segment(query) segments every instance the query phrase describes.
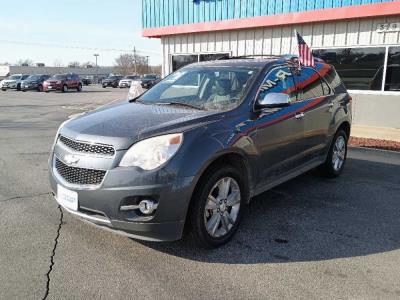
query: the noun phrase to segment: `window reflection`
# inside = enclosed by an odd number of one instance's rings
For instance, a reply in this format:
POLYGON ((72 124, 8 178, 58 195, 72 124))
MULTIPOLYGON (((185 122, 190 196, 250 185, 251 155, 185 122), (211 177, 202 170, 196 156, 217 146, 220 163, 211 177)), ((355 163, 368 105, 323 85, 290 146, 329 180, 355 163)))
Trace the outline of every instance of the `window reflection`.
POLYGON ((384 60, 385 54, 385 47, 368 47, 366 48, 352 48, 326 49, 314 50, 314 55, 321 58, 326 62, 333 65, 345 84, 347 89, 356 90, 381 90, 384 60))

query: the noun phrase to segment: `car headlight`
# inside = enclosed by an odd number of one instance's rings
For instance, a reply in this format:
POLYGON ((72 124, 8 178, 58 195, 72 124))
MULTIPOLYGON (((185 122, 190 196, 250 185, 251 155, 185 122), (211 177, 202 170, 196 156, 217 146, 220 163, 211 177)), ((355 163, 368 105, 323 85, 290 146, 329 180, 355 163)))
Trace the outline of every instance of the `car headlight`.
POLYGON ((172 158, 179 149, 183 141, 183 133, 177 134, 170 134, 151 138, 140 141, 131 146, 131 148, 126 152, 121 161, 119 165, 122 167, 129 167, 136 166, 141 168, 145 170, 152 170, 162 165, 172 158))

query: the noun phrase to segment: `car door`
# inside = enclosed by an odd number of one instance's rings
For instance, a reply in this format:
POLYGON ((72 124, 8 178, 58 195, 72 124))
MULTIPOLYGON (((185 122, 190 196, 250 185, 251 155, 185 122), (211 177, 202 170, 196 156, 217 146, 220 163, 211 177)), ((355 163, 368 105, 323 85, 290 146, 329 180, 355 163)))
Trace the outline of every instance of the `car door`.
POLYGON ((329 70, 329 65, 321 64, 317 64, 316 69, 309 67, 304 67, 300 70, 294 71, 294 78, 298 92, 299 100, 305 104, 303 109, 304 117, 305 149, 304 153, 306 161, 310 161, 318 158, 325 153, 330 125, 332 123, 334 103, 334 97, 333 92, 327 83, 322 78, 317 70, 324 72, 329 70))
POLYGON ((285 107, 269 108, 264 108, 255 113, 255 125, 257 130, 254 141, 259 157, 259 168, 258 173, 260 177, 259 184, 264 185, 273 181, 299 166, 303 163, 304 141, 304 122, 298 110, 301 105, 297 102, 297 93, 291 70, 288 65, 282 65, 269 71, 260 87, 256 101, 264 97, 266 93, 288 93, 291 104, 285 107))

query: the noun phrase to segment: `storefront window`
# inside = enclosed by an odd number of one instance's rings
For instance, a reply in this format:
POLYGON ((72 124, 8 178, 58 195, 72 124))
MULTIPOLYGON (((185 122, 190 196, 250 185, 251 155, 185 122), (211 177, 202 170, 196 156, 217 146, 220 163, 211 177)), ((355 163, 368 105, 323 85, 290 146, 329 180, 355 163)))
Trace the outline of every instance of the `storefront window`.
POLYGON ((388 58, 386 74, 385 87, 385 91, 400 91, 400 47, 389 47, 388 58))
POLYGON ((198 62, 198 55, 173 55, 172 58, 172 70, 173 72, 189 64, 193 63, 198 62))
POLYGON ((354 90, 381 90, 382 86, 382 80, 385 52, 385 48, 381 47, 369 47, 365 48, 352 48, 330 49, 326 49, 314 50, 314 55, 321 58, 328 63, 333 65, 343 81, 347 89, 354 90))
POLYGON ((189 64, 199 62, 207 61, 216 60, 223 57, 229 57, 229 53, 202 53, 204 54, 188 55, 190 54, 184 55, 172 55, 172 72, 174 72, 183 67, 189 64))
POLYGON ((219 53, 217 54, 200 54, 200 61, 207 61, 216 60, 225 57, 229 57, 229 54, 227 53, 219 53))

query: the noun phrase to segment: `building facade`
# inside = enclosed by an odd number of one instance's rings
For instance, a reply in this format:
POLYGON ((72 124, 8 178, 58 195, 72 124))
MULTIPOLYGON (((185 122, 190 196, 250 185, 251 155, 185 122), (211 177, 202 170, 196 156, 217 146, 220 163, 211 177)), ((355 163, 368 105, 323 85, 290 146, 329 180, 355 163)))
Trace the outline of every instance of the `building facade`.
POLYGON ((293 30, 298 31, 312 48, 315 55, 334 65, 354 99, 354 123, 363 125, 400 128, 400 48, 400 1, 374 0, 319 0, 315 1, 297 0, 165 0, 143 0, 143 36, 161 39, 163 58, 163 75, 166 75, 189 63, 215 59, 221 56, 264 55, 297 54, 297 43, 293 30))

